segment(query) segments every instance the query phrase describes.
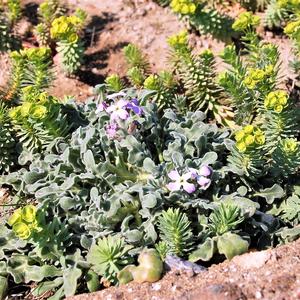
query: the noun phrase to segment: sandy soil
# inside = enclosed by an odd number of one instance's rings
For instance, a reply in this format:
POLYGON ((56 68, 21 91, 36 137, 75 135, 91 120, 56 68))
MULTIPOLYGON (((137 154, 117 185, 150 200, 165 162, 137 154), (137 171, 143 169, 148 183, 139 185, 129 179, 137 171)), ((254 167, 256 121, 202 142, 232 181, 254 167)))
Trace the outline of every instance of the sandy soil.
POLYGON ((190 277, 185 274, 167 273, 160 282, 152 283, 136 284, 132 283, 117 288, 113 287, 96 293, 80 295, 73 297, 67 298, 67 300, 128 300, 132 299, 139 300, 215 300, 245 300, 243 299, 285 300, 300 299, 300 240, 287 245, 281 246, 274 249, 258 252, 252 252, 236 257, 231 261, 226 261, 220 264, 211 266, 208 270, 194 277, 190 277))

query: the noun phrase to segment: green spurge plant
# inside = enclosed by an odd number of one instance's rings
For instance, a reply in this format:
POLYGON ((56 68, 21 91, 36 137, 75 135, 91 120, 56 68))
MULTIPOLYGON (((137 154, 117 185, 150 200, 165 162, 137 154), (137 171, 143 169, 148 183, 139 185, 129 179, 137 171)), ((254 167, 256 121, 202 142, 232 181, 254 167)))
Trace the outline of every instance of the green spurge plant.
POLYGON ((161 240, 166 244, 167 248, 167 253, 176 254, 174 255, 183 256, 185 253, 190 251, 192 244, 192 232, 190 227, 191 225, 185 213, 181 213, 179 209, 173 209, 171 208, 163 212, 159 219, 159 224, 158 226, 160 233, 161 240))
POLYGON ((153 96, 153 100, 158 106, 159 110, 170 108, 174 108, 177 106, 176 95, 177 84, 172 73, 167 71, 162 71, 158 74, 150 75, 145 79, 144 84, 144 88, 151 90, 156 92, 153 96))
POLYGON ((40 4, 40 5, 38 9, 39 19, 40 19, 40 23, 36 26, 34 31, 40 46, 50 46, 52 43, 51 39, 50 34, 51 25, 54 20, 55 19, 63 15, 64 11, 64 10, 59 1, 57 0, 47 0, 40 4))
POLYGON ((265 25, 269 27, 269 28, 278 27, 282 27, 287 21, 295 19, 295 17, 299 14, 300 10, 300 4, 298 0, 271 0, 269 5, 267 7, 264 20, 265 25))
POLYGON ((133 247, 126 244, 124 240, 120 238, 108 236, 103 238, 99 240, 97 244, 92 245, 87 256, 87 261, 92 265, 92 269, 98 274, 102 276, 107 280, 113 283, 117 283, 117 275, 120 270, 125 266, 129 264, 132 260, 128 254, 128 251, 133 247))
POLYGON ((32 93, 38 93, 43 91, 48 88, 53 78, 53 74, 51 68, 52 61, 51 60, 51 54, 49 48, 42 47, 40 48, 29 48, 18 51, 13 51, 10 55, 12 62, 12 71, 11 76, 8 83, 8 87, 3 89, 0 94, 0 100, 8 102, 14 100, 17 102, 24 97, 23 93, 23 89, 27 87, 31 90, 32 93))
POLYGON ((31 87, 27 88, 24 88, 26 97, 24 102, 19 106, 12 108, 9 113, 12 125, 16 135, 22 147, 22 152, 20 158, 22 162, 23 158, 27 163, 27 159, 32 159, 32 154, 39 152, 44 149, 57 137, 66 137, 71 132, 73 125, 68 115, 68 107, 63 104, 58 102, 58 100, 50 96, 45 92, 39 94, 33 93, 31 87))
POLYGON ((14 33, 14 29, 17 22, 21 16, 21 4, 20 0, 8 0, 7 3, 0 3, 0 52, 6 51, 11 49, 17 46, 17 40, 14 33))
POLYGON ((127 75, 130 81, 134 86, 138 87, 142 87, 145 79, 148 74, 149 76, 150 70, 150 66, 149 62, 147 58, 137 46, 133 44, 128 44, 123 50, 124 55, 128 66, 128 70, 127 75))
POLYGON ((172 0, 170 4, 171 8, 175 13, 179 14, 180 18, 188 21, 190 25, 200 32, 200 34, 210 34, 217 38, 227 40, 231 38, 233 32, 231 29, 232 20, 227 15, 223 14, 216 8, 215 1, 176 0, 172 0))
POLYGON ((87 16, 82 10, 78 9, 73 16, 62 16, 57 18, 52 21, 50 30, 51 38, 57 41, 57 52, 61 55, 62 65, 65 72, 69 75, 76 73, 81 65, 83 59, 84 49, 83 44, 80 38, 87 16))
POLYGON ((192 54, 192 50, 188 43, 187 32, 181 32, 180 34, 170 37, 168 41, 171 48, 171 54, 170 61, 174 70, 179 76, 184 88, 187 99, 187 105, 190 110, 202 110, 211 114, 218 123, 230 125, 232 124, 230 119, 233 115, 229 107, 222 103, 223 98, 222 89, 216 82, 215 65, 215 58, 211 51, 206 50, 198 55, 192 54))
POLYGON ((16 161, 16 142, 9 118, 8 117, 8 110, 6 106, 2 103, 0 101, 0 146, 1 150, 0 165, 0 174, 9 172, 14 166, 16 161))

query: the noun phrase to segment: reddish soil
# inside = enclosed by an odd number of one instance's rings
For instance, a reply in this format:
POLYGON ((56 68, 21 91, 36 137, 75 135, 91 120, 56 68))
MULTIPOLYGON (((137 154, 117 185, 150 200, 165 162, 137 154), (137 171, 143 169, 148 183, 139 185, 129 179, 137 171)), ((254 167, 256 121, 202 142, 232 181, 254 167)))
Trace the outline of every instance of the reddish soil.
POLYGON ((139 300, 215 300, 244 300, 248 299, 281 300, 285 300, 300 299, 300 240, 274 249, 258 252, 252 252, 236 257, 231 261, 226 261, 220 264, 211 266, 207 271, 193 277, 182 274, 168 273, 159 281, 155 283, 150 283, 136 284, 132 283, 119 287, 112 287, 96 293, 85 294, 67 298, 67 300, 128 300, 132 299, 139 300))
MULTIPOLYGON (((91 94, 93 86, 102 82, 107 75, 115 73, 125 77, 127 68, 122 51, 123 47, 130 43, 136 44, 147 54, 154 72, 167 68, 168 45, 166 41, 167 37, 186 27, 168 8, 163 8, 151 0, 66 0, 65 3, 70 10, 79 7, 83 8, 89 15, 85 36, 86 51, 84 64, 76 77, 68 78, 59 70, 54 57, 56 75, 57 77, 50 90, 51 94, 61 98, 67 95, 73 96, 80 100, 84 100, 91 94)), ((264 39, 277 43, 282 53, 283 75, 294 76, 288 72, 288 62, 291 57, 291 46, 289 41, 281 37, 274 37, 271 32, 266 32, 262 30, 261 35, 264 39)), ((43 0, 22 0, 23 5, 27 19, 21 21, 18 27, 19 32, 26 32, 37 19, 36 10, 38 5, 43 0)), ((196 52, 202 49, 210 48, 216 55, 224 48, 224 43, 208 37, 190 34, 191 43, 194 47, 196 52)), ((7 55, 0 55, 0 86, 6 83, 9 67, 7 55)), ((234 17, 239 13, 240 7, 234 6, 229 13, 234 17)), ((224 68, 218 61, 220 70, 224 68)))

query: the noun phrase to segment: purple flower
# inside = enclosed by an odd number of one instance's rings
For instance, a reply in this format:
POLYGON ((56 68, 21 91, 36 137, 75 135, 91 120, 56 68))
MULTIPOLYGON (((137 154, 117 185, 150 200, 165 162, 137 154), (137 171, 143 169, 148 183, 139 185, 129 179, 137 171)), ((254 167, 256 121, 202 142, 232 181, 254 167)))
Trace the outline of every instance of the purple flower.
POLYGON ((212 168, 206 165, 205 165, 201 167, 198 174, 201 176, 203 176, 207 177, 211 176, 212 172, 212 168))
POLYGON ((169 174, 168 172, 168 177, 174 181, 167 184, 167 188, 171 191, 179 191, 183 186, 183 190, 184 190, 188 193, 193 193, 196 189, 195 185, 188 182, 188 180, 192 178, 192 173, 190 172, 186 173, 181 176, 180 175, 177 170, 172 170, 169 174))
POLYGON ((108 108, 108 104, 107 103, 103 101, 103 102, 100 103, 97 108, 96 113, 97 114, 103 111, 104 111, 108 108))
POLYGON ((113 139, 115 136, 118 129, 118 125, 116 123, 112 123, 108 125, 105 128, 106 132, 109 137, 109 138, 113 139))
POLYGON ((128 106, 128 101, 124 100, 120 100, 118 101, 107 108, 107 112, 110 113, 111 113, 111 120, 114 121, 118 119, 126 120, 129 116, 129 114, 127 110, 126 109, 127 104, 128 106))
POLYGON ((211 183, 211 179, 208 178, 203 176, 199 176, 197 179, 198 184, 200 185, 201 189, 205 190, 209 187, 211 183))
POLYGON ((191 179, 196 179, 199 175, 198 174, 198 170, 197 170, 194 168, 189 168, 189 170, 191 174, 191 179))
POLYGON ((137 99, 133 99, 127 104, 126 108, 131 110, 136 114, 140 116, 143 112, 143 110, 139 105, 139 103, 137 99))

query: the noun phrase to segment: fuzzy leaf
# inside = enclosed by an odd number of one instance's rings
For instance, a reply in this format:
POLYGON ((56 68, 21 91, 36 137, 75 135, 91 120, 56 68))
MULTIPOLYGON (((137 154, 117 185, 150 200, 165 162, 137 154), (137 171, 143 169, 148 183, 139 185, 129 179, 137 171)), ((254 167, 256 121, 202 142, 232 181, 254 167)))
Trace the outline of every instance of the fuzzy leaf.
POLYGON ((83 272, 79 269, 74 267, 71 267, 64 271, 63 276, 64 283, 63 284, 64 291, 66 296, 73 296, 75 293, 76 292, 78 279, 81 277, 82 273, 83 272))
POLYGON ((212 258, 215 253, 217 249, 215 240, 210 238, 207 238, 204 243, 199 245, 198 248, 189 255, 189 261, 194 262, 196 262, 200 260, 204 261, 208 261, 212 258))
POLYGON ((217 245, 219 253, 225 255, 227 259, 231 259, 235 256, 244 253, 248 250, 249 244, 248 242, 244 240, 239 235, 232 233, 228 232, 218 237, 217 241, 217 245))
POLYGON ((8 287, 8 281, 7 277, 0 276, 0 300, 4 299, 7 293, 8 287))
POLYGON ((282 198, 285 194, 284 189, 283 191, 282 187, 277 184, 274 184, 273 186, 269 188, 263 189, 256 193, 255 196, 257 196, 265 198, 267 203, 270 204, 272 204, 276 198, 277 199, 282 198))

